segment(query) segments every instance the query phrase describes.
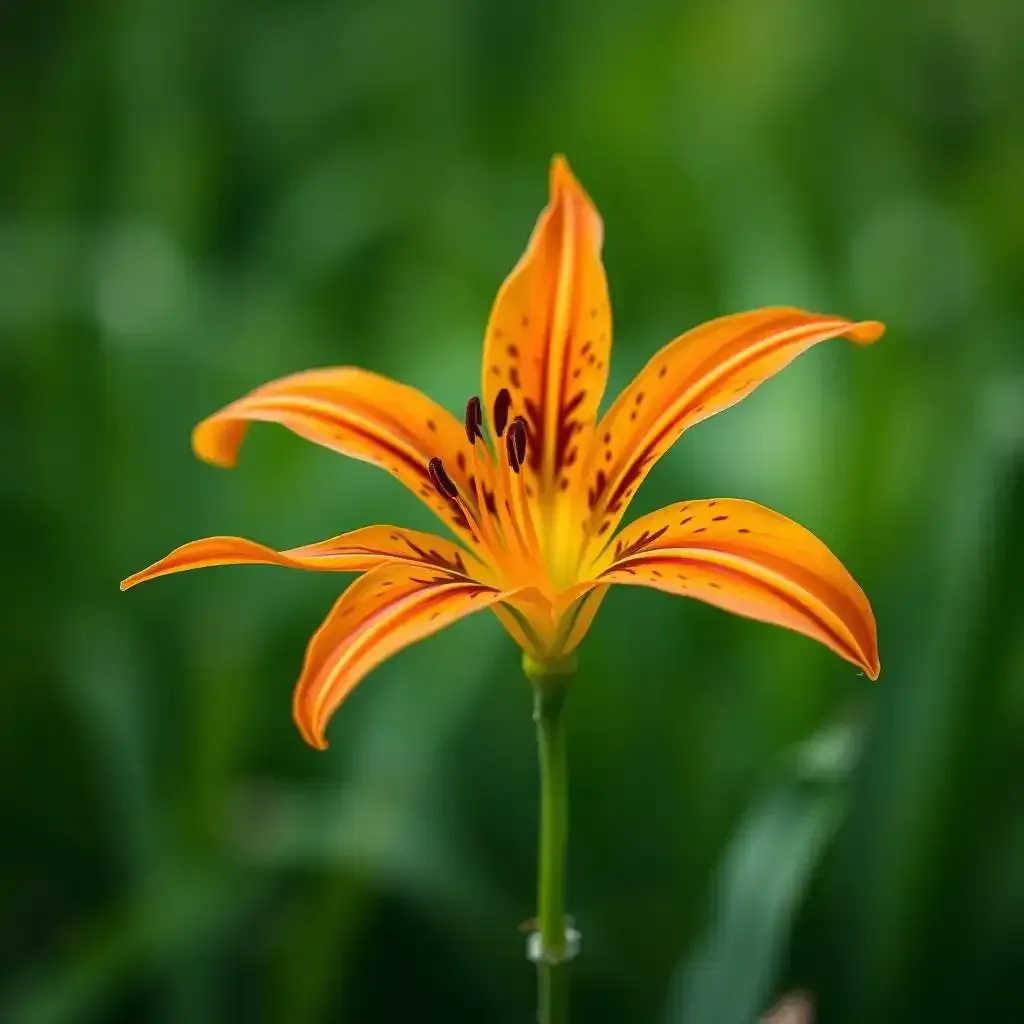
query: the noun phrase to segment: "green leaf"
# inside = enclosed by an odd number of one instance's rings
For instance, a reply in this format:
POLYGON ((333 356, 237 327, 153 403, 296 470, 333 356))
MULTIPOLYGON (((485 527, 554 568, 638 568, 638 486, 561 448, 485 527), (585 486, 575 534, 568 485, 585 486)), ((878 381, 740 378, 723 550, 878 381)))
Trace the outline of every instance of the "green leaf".
POLYGON ((845 806, 846 780, 853 755, 854 738, 848 730, 825 733, 802 750, 785 775, 745 816, 728 846, 714 883, 711 917, 692 954, 681 963, 673 983, 666 1020, 673 1024, 752 1024, 770 1004, 780 965, 783 961, 793 920, 814 870, 842 818, 845 806))

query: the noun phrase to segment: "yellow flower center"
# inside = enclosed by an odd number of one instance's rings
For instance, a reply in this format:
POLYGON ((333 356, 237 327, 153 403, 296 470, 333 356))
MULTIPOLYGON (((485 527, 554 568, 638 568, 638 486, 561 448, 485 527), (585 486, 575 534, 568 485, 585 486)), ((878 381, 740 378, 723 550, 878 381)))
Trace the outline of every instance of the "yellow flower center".
POLYGON ((489 443, 484 433, 480 398, 473 396, 466 406, 466 433, 472 447, 473 459, 470 476, 471 493, 462 494, 448 475, 440 458, 430 459, 428 474, 437 492, 450 503, 459 521, 464 523, 474 539, 480 555, 504 590, 533 585, 551 599, 570 582, 553 557, 558 547, 553 534, 554 523, 535 502, 524 472, 529 442, 527 422, 523 416, 511 416, 511 399, 507 389, 502 389, 496 397, 493 409, 494 436, 489 443))

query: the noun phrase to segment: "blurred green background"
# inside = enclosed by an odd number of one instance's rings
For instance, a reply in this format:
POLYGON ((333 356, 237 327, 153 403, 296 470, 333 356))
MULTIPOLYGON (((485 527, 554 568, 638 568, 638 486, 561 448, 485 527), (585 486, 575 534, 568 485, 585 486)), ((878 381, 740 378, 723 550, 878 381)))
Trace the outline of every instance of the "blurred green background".
POLYGON ((778 302, 887 322, 878 346, 822 345, 732 411, 694 429, 657 468, 635 504, 637 513, 689 496, 744 496, 770 505, 810 527, 837 552, 874 600, 884 669, 876 686, 810 640, 655 592, 612 591, 584 648, 570 707, 572 826, 570 904, 585 938, 575 975, 574 1021, 748 1024, 786 991, 809 991, 824 1023, 1024 1020, 1024 181, 1024 6, 1017 0, 694 0, 522 0, 515 4, 444 0, 9 0, 0 7, 0 388, 4 662, 0 732, 3 821, 0 848, 0 1018, 4 1023, 123 1022, 529 1021, 535 984, 517 925, 533 915, 537 781, 529 696, 514 646, 491 616, 474 617, 374 671, 335 718, 326 755, 305 748, 290 720, 290 693, 306 644, 344 579, 261 568, 208 569, 119 594, 120 578, 194 536, 232 532, 284 547, 382 520, 429 527, 429 515, 390 478, 269 428, 256 429, 233 473, 194 460, 188 432, 201 417, 269 377, 317 365, 356 363, 421 386, 457 412, 478 387, 480 343, 490 303, 545 201, 548 159, 563 151, 603 212, 617 338, 609 397, 666 341, 702 319, 778 302))

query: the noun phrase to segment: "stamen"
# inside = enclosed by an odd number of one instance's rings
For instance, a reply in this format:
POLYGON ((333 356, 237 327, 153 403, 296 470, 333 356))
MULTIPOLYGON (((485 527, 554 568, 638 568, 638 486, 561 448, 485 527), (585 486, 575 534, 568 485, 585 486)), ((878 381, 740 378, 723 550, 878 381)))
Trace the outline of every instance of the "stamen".
POLYGON ((497 565, 502 566, 502 555, 506 546, 494 524, 487 506, 484 482, 484 457, 486 457, 486 465, 489 470, 491 466, 490 449, 485 445, 477 446, 473 443, 473 473, 477 511, 483 539, 493 554, 497 565), (481 456, 481 448, 486 455, 481 456))
POLYGON ((506 435, 506 450, 508 463, 511 469, 518 475, 520 471, 521 464, 518 458, 515 436, 514 424, 509 429, 506 435))
POLYGON ((499 460, 501 488, 498 504, 500 520, 503 529, 510 540, 514 538, 521 554, 528 562, 530 558, 530 549, 519 527, 520 516, 516 508, 515 493, 511 479, 510 470, 513 466, 512 458, 515 452, 513 439, 509 436, 506 440, 510 458, 503 461, 499 460))
POLYGON ((435 457, 428 462, 428 475, 437 492, 460 511, 470 532, 477 544, 483 545, 480 525, 470 508, 460 497, 457 488, 445 470, 441 458, 435 457))
POLYGON ((492 553, 496 564, 501 566, 503 562, 503 555, 507 550, 508 546, 504 539, 499 515, 497 524, 492 521, 487 505, 483 470, 485 457, 488 468, 491 464, 490 450, 486 443, 478 447, 475 442, 479 439, 483 441, 482 422, 482 407, 480 397, 474 396, 467 401, 465 420, 465 426, 467 437, 472 447, 473 461, 473 475, 476 504, 476 519, 485 543, 492 553))
POLYGON ((480 397, 474 396, 469 399, 466 408, 465 423, 466 433, 470 444, 474 446, 477 439, 482 439, 482 410, 480 397))
POLYGON ((521 416, 516 416, 508 430, 514 439, 515 451, 516 459, 520 466, 524 464, 527 444, 527 427, 526 420, 521 416))
POLYGON ((508 422, 508 417, 511 406, 511 396, 507 388, 502 388, 498 393, 495 399, 493 407, 493 420, 495 432, 499 438, 504 434, 506 426, 508 422))
POLYGON ((435 457, 428 462, 428 474, 435 488, 441 496, 450 501, 455 501, 458 497, 458 490, 444 469, 442 459, 435 457))
POLYGON ((514 470, 518 477, 517 495, 518 499, 518 515, 526 529, 526 540, 529 548, 538 558, 542 550, 534 521, 531 505, 526 492, 525 474, 520 473, 521 468, 525 463, 527 449, 528 433, 526 420, 521 416, 516 416, 508 427, 507 445, 510 468, 514 470))

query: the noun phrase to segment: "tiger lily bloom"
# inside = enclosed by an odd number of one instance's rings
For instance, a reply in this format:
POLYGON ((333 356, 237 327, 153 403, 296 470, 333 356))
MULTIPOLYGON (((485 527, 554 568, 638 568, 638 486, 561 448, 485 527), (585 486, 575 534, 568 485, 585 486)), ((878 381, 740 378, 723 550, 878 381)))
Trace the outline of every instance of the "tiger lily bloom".
POLYGON ((750 501, 725 498, 674 503, 618 529, 629 502, 654 464, 688 428, 741 400, 805 350, 839 335, 865 345, 882 336, 884 326, 778 306, 722 317, 682 334, 658 352, 599 419, 598 410, 607 380, 612 330, 599 214, 562 157, 552 161, 549 197, 524 254, 499 291, 487 325, 483 349, 482 396, 469 399, 464 423, 417 390, 358 368, 313 369, 265 384, 203 421, 192 434, 195 453, 214 465, 231 467, 251 421, 277 422, 310 441, 385 469, 438 514, 456 540, 389 525, 368 526, 321 542, 280 551, 238 537, 212 537, 188 543, 121 583, 122 590, 161 575, 212 565, 249 563, 361 574, 339 597, 309 645, 293 701, 294 719, 307 742, 324 749, 326 724, 337 707, 367 673, 399 650, 476 611, 489 607, 535 665, 553 665, 566 661, 585 635, 610 584, 638 585, 698 599, 737 614, 789 628, 819 641, 875 679, 879 673, 875 620, 862 589, 824 543, 786 517, 750 501))

